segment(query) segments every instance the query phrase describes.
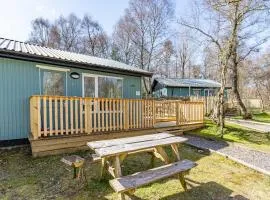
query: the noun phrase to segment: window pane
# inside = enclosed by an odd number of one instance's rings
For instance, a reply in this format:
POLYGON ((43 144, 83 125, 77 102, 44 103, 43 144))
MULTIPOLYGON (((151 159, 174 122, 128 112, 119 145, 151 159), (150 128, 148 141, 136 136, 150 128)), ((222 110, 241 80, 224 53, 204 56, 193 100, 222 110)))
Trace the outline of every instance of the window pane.
POLYGON ((201 90, 199 89, 193 89, 193 95, 196 96, 200 96, 201 92, 201 90))
POLYGON ((122 79, 120 79, 109 77, 98 77, 98 95, 99 97, 112 98, 121 98, 122 96, 122 92, 123 84, 122 79))
POLYGON ((65 83, 65 73, 57 72, 44 72, 43 81, 43 93, 46 95, 57 95, 61 96, 65 95, 65 91, 64 87, 65 83))
POLYGON ((84 96, 87 97, 95 97, 95 78, 93 77, 84 77, 84 96))

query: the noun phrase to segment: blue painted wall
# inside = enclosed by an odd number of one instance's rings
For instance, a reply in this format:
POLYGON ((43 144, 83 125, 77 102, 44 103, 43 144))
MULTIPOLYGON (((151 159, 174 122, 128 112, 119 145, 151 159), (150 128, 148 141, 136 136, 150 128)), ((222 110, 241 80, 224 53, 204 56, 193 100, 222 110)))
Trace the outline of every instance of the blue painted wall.
MULTIPOLYGON (((40 90, 39 70, 36 66, 37 64, 44 65, 40 63, 31 62, 12 59, 0 58, 0 140, 5 140, 27 138, 30 131, 29 112, 29 97, 32 95, 37 95, 42 94, 42 89, 40 90)), ((117 76, 123 78, 123 98, 141 98, 141 95, 137 96, 135 91, 139 91, 142 95, 141 84, 141 77, 100 72, 73 68, 68 68, 69 70, 67 78, 67 96, 82 96, 82 75, 79 80, 70 78, 69 73, 74 71, 80 73, 80 74, 85 73, 113 76, 117 76)), ((52 67, 60 67, 49 65, 52 67)))

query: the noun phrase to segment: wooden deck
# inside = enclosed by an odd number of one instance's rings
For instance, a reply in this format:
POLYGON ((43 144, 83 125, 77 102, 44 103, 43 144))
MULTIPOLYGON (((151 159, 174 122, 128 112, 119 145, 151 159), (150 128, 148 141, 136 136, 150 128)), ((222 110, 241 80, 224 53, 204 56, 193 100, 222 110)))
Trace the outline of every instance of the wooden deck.
POLYGON ((90 141, 139 135, 156 133, 162 131, 171 131, 180 134, 187 128, 192 129, 203 126, 203 116, 204 111, 203 102, 190 102, 167 100, 163 101, 144 99, 117 99, 95 98, 70 97, 52 96, 32 96, 30 99, 30 105, 31 131, 29 138, 34 156, 41 156, 49 154, 53 154, 72 151, 86 148, 86 142, 90 141))

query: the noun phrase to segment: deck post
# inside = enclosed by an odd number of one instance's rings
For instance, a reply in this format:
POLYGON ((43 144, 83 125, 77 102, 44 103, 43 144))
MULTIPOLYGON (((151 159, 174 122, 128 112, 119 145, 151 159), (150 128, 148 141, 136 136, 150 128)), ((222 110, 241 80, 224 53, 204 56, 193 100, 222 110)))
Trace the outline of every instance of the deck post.
POLYGON ((31 132, 34 140, 38 139, 38 138, 40 135, 40 103, 40 97, 36 96, 32 96, 31 98, 30 96, 30 118, 31 132))

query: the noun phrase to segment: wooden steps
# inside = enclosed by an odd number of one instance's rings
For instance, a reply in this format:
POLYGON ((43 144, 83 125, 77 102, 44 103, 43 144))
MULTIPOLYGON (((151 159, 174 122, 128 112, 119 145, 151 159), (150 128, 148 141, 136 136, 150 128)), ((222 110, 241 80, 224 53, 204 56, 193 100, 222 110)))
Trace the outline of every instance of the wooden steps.
POLYGON ((196 163, 192 161, 188 160, 183 160, 174 163, 155 168, 146 171, 135 173, 135 174, 122 177, 111 180, 109 182, 111 186, 116 192, 121 193, 149 184, 165 178, 170 177, 176 174, 179 174, 183 172, 187 171, 196 166, 196 163))
POLYGON ((86 143, 92 141, 108 139, 113 139, 117 138, 126 137, 136 136, 150 134, 161 132, 166 132, 177 135, 182 135, 183 131, 191 129, 199 128, 203 126, 203 124, 194 124, 192 125, 179 127, 179 126, 150 129, 140 130, 127 131, 117 132, 103 133, 99 133, 87 135, 88 134, 82 135, 68 135, 49 137, 34 140, 33 138, 29 138, 30 144, 31 144, 32 154, 35 157, 65 153, 70 153, 75 152, 81 150, 89 150, 89 147, 86 146, 86 143))

